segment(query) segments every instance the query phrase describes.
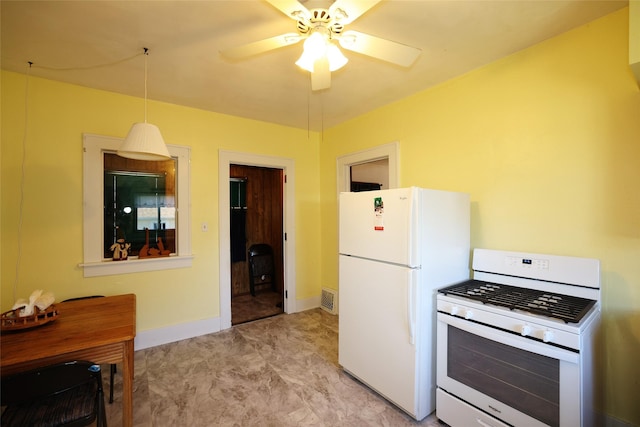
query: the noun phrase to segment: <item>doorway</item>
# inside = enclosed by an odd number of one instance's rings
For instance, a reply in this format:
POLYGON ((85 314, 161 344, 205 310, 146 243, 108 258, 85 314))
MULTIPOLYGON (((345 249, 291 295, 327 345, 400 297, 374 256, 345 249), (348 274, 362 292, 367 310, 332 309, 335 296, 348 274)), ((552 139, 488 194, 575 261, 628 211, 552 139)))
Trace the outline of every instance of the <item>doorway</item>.
POLYGON ((218 211, 219 275, 218 279, 219 299, 219 313, 220 331, 232 327, 231 314, 231 273, 230 232, 230 187, 229 183, 230 171, 232 164, 280 169, 283 171, 285 183, 283 193, 283 232, 285 237, 283 244, 283 265, 284 313, 296 313, 296 290, 295 286, 296 276, 295 267, 296 263, 295 200, 295 163, 293 159, 260 155, 248 153, 220 150, 218 160, 218 211))
POLYGON ((230 226, 231 278, 231 324, 235 325, 280 314, 284 312, 283 249, 283 196, 284 174, 282 169, 232 164, 229 169, 230 199, 230 226))
POLYGON ((360 179, 371 184, 380 184, 382 189, 398 188, 399 184, 398 171, 398 142, 393 142, 354 153, 348 154, 337 158, 338 186, 338 193, 353 191, 352 182, 360 179))
POLYGON ((389 158, 385 158, 352 165, 350 166, 350 191, 354 192, 369 191, 385 189, 389 189, 389 158))

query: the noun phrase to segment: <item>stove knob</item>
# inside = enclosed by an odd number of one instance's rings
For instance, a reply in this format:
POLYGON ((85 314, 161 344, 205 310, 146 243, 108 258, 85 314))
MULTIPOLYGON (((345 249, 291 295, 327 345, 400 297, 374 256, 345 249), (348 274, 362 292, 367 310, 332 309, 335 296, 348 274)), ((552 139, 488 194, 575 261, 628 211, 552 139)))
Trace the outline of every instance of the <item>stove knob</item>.
POLYGON ((464 318, 468 320, 472 319, 473 317, 473 312, 471 310, 467 310, 465 313, 464 318))
POLYGON ((454 316, 456 316, 458 314, 459 308, 456 306, 452 306, 450 310, 450 314, 454 316))
POLYGON ((522 336, 526 336, 530 334, 531 332, 531 327, 528 325, 523 325, 521 326, 521 330, 520 332, 522 336))
POLYGON ((551 342, 554 338, 554 336, 553 331, 547 330, 543 332, 543 342, 551 342))

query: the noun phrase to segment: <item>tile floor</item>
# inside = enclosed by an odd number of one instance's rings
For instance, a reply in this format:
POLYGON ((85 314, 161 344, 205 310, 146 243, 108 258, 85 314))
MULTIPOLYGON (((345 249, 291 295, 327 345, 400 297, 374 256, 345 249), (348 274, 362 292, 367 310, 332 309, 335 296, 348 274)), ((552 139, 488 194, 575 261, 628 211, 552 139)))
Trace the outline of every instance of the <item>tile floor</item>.
MULTIPOLYGON (((134 405, 134 425, 154 427, 171 426, 278 426, 441 426, 433 414, 419 423, 343 372, 338 365, 338 318, 319 309, 289 315, 285 314, 235 326, 225 331, 135 352, 134 405)), ((121 379, 119 369, 116 379, 114 404, 107 405, 108 426, 112 427, 121 425, 121 379)), ((108 388, 108 367, 104 368, 105 388, 108 388)))
POLYGON ((267 290, 265 291, 257 291, 255 297, 249 294, 236 296, 232 297, 231 303, 232 325, 236 325, 250 321, 272 316, 283 313, 283 300, 282 293, 267 290))

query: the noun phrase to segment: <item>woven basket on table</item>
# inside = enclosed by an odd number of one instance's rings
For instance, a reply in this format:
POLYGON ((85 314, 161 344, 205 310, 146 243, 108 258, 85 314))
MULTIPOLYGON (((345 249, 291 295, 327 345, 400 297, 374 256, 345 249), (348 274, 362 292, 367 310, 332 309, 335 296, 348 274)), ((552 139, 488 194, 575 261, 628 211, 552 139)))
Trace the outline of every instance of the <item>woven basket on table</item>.
POLYGON ((34 314, 26 316, 20 316, 19 312, 23 307, 18 308, 2 313, 1 318, 1 330, 4 331, 21 330, 35 327, 43 325, 57 319, 59 313, 54 305, 51 305, 44 310, 40 310, 37 306, 34 309, 34 314))

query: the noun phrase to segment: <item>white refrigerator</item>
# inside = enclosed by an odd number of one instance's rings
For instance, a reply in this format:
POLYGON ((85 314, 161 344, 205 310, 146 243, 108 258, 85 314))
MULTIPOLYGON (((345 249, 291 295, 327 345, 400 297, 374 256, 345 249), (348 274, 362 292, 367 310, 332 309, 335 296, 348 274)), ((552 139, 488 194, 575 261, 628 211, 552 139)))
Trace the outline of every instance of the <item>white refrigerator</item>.
POLYGON ((344 370, 364 383, 417 420, 421 420, 435 410, 436 375, 435 370, 435 302, 437 289, 469 278, 470 230, 470 203, 468 194, 411 187, 407 188, 353 193, 341 193, 339 201, 339 363, 344 370))

